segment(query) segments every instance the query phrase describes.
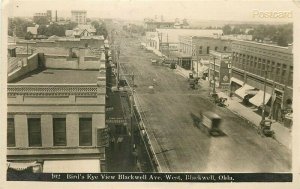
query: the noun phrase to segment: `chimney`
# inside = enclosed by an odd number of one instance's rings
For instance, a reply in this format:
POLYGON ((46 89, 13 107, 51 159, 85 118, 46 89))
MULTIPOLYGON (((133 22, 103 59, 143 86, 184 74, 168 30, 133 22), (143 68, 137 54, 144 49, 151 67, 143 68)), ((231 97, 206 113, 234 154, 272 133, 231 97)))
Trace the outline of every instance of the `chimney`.
POLYGON ((57 23, 57 11, 56 9, 55 16, 55 20, 57 23))

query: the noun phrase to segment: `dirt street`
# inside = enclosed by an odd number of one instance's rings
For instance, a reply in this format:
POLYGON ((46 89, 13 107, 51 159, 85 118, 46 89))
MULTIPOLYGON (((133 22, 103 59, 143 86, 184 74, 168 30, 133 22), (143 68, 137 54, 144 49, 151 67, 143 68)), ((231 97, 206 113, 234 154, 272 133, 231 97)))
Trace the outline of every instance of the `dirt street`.
POLYGON ((163 171, 168 172, 289 172, 291 169, 291 152, 286 148, 271 138, 261 137, 253 127, 246 121, 231 112, 225 108, 217 107, 208 99, 209 89, 204 82, 200 80, 200 86, 195 90, 190 90, 187 79, 178 74, 176 70, 160 66, 155 66, 151 64, 151 58, 159 58, 152 53, 140 48, 140 41, 136 38, 126 38, 119 35, 115 42, 120 44, 121 53, 120 60, 122 67, 125 72, 135 74, 136 93, 145 123, 148 132, 152 132, 153 136, 149 139, 155 144, 154 148, 163 171), (213 111, 222 117, 221 127, 226 136, 215 137, 211 137, 194 125, 193 117, 198 116, 200 111, 213 111), (150 84, 154 87, 153 92, 149 88, 150 84))

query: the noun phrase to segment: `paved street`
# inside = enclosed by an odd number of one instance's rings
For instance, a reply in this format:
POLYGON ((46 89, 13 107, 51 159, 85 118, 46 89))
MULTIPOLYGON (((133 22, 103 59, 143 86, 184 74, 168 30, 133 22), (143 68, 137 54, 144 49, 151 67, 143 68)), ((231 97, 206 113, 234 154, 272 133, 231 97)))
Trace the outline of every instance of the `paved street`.
POLYGON ((234 114, 227 109, 215 106, 208 98, 209 88, 200 85, 197 90, 190 90, 187 79, 179 75, 178 71, 170 69, 166 67, 152 65, 150 59, 157 58, 155 55, 140 48, 140 43, 137 38, 127 38, 123 37, 115 40, 120 44, 121 53, 120 58, 121 64, 125 71, 135 74, 136 93, 148 133, 151 133, 150 141, 155 144, 153 147, 163 171, 169 172, 289 172, 291 169, 291 151, 274 140, 270 138, 262 138, 253 127, 243 119, 234 114), (222 117, 221 129, 226 135, 221 137, 210 137, 200 129, 194 126, 193 117, 198 116, 200 111, 213 111, 222 117), (154 85, 154 93, 149 90, 149 85, 154 85))

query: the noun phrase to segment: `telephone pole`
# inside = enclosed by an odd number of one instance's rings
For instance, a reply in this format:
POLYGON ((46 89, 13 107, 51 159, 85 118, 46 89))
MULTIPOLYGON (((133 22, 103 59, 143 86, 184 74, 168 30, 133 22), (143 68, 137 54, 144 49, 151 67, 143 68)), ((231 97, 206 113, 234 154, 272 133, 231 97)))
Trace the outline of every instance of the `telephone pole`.
POLYGON ((199 47, 198 45, 196 49, 197 63, 197 79, 199 76, 198 70, 199 58, 199 47))
POLYGON ((217 58, 213 57, 214 61, 214 67, 213 80, 213 94, 217 93, 216 92, 215 87, 215 81, 216 83, 215 78, 215 59, 217 58))
POLYGON ((264 77, 264 90, 263 97, 262 112, 262 118, 261 122, 263 122, 265 119, 265 103, 266 89, 266 83, 267 79, 268 69, 265 69, 264 72, 265 72, 264 77))

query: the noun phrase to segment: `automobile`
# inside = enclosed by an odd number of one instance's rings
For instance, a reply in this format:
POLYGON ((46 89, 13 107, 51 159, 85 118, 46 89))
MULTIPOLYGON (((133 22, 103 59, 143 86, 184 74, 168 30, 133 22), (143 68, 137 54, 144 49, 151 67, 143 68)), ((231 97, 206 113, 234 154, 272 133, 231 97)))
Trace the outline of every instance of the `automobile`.
POLYGON ((205 111, 207 112, 201 112, 200 115, 200 121, 198 125, 201 129, 205 129, 209 135, 214 136, 218 136, 222 134, 224 134, 223 133, 220 128, 221 122, 222 120, 220 116, 215 113, 210 111, 205 111))

